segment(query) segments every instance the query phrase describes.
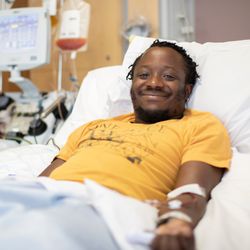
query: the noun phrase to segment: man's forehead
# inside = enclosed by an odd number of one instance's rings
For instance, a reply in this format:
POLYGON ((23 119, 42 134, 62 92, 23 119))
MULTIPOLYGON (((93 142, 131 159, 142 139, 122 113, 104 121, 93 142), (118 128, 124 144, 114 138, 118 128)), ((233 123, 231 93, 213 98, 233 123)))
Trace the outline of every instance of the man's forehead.
POLYGON ((170 47, 150 47, 143 53, 142 53, 140 58, 138 61, 137 65, 138 65, 144 62, 144 60, 147 60, 151 58, 165 58, 171 61, 178 61, 182 63, 184 63, 184 59, 182 55, 177 51, 174 49, 170 47))
POLYGON ((142 55, 143 58, 146 55, 168 55, 170 54, 174 56, 174 55, 183 57, 182 56, 179 52, 174 49, 170 47, 162 47, 154 46, 156 47, 151 47, 146 50, 142 55))

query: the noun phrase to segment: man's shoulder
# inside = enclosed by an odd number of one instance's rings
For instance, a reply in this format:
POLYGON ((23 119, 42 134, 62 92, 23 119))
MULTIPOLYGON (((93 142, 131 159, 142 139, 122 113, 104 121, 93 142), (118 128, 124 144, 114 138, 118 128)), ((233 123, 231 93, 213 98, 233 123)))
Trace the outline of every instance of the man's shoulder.
POLYGON ((193 109, 187 109, 184 114, 184 118, 188 119, 197 120, 209 119, 214 120, 219 120, 215 115, 210 112, 206 111, 202 111, 193 109))
POLYGON ((200 126, 215 126, 224 127, 224 125, 223 123, 217 116, 210 112, 197 110, 192 109, 188 109, 185 111, 184 120, 185 120, 191 124, 196 124, 200 126))

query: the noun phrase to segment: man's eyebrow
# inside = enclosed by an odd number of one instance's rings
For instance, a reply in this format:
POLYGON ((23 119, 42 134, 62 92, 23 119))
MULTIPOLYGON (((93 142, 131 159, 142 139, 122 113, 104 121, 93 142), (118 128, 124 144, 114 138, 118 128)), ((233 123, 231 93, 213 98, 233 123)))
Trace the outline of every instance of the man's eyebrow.
MULTIPOLYGON (((138 64, 137 67, 144 68, 148 68, 152 65, 148 64, 138 64)), ((175 67, 170 65, 162 65, 162 68, 168 69, 172 69, 175 70, 175 67)))

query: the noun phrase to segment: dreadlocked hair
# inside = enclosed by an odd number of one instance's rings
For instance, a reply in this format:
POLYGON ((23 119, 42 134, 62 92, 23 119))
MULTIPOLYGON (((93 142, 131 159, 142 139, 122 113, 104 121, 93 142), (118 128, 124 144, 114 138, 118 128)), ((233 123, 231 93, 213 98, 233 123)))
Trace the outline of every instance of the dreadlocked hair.
MULTIPOLYGON (((185 49, 179 46, 175 43, 166 41, 159 41, 157 38, 151 45, 149 48, 156 47, 162 47, 171 48, 181 54, 184 60, 186 68, 186 82, 192 85, 193 86, 195 85, 197 78, 199 78, 196 68, 198 66, 193 60, 187 53, 185 49)), ((129 66, 130 71, 128 73, 126 77, 127 80, 132 80, 134 76, 134 71, 135 67, 144 54, 143 52, 141 55, 137 57, 133 64, 129 66)))

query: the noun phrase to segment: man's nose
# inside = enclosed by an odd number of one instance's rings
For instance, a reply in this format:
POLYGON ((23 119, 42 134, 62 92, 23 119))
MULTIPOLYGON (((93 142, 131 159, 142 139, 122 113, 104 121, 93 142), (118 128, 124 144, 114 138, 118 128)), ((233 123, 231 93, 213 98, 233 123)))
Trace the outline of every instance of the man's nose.
POLYGON ((154 87, 163 87, 163 85, 162 81, 158 75, 152 75, 149 80, 148 83, 149 86, 154 87))

